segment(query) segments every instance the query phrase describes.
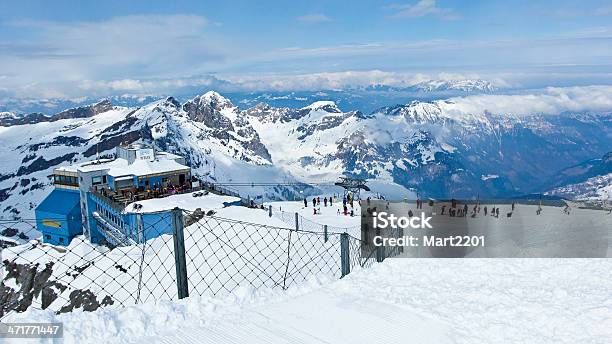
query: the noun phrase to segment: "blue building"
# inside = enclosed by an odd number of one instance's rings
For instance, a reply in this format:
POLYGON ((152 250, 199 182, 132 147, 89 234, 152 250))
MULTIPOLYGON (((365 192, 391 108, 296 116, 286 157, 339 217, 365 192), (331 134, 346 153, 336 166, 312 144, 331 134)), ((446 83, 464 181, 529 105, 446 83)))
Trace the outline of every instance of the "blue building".
POLYGON ((138 243, 172 231, 170 211, 150 213, 137 212, 130 204, 152 198, 166 197, 191 190, 191 170, 180 156, 156 150, 152 147, 138 144, 116 147, 116 159, 99 159, 75 165, 61 167, 54 170, 53 177, 55 189, 36 209, 37 229, 43 233, 43 242, 58 245, 67 245, 77 235, 83 234, 93 243, 121 246, 138 243))
POLYGON ((81 219, 81 215, 79 203, 79 191, 57 188, 36 208, 35 212, 38 230, 43 233, 43 238, 44 242, 56 245, 67 245, 74 236, 82 233, 81 219))

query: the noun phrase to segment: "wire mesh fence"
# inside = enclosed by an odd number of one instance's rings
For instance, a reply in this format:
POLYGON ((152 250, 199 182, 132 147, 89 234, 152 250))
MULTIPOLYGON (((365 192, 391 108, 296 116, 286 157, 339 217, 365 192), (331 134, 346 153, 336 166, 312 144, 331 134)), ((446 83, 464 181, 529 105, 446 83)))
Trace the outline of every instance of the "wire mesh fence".
MULTIPOLYGON (((370 266, 382 258, 374 251, 364 252, 358 235, 322 230, 321 225, 310 228, 283 228, 228 219, 177 209, 141 217, 131 226, 122 228, 126 236, 135 239, 127 243, 93 242, 86 234, 77 235, 65 246, 44 243, 44 235, 38 232, 35 219, 0 220, 2 271, 0 287, 0 319, 12 312, 21 312, 31 308, 46 309, 61 313, 79 309, 90 311, 103 307, 119 307, 163 299, 174 300, 191 295, 217 295, 234 292, 239 287, 287 289, 316 275, 325 275, 340 278, 358 268, 370 266)), ((56 226, 65 226, 64 219, 54 219, 56 226)))
MULTIPOLYGON (((347 227, 333 226, 313 221, 298 213, 285 211, 278 207, 274 207, 270 205, 268 209, 271 215, 279 219, 292 228, 296 228, 311 231, 324 231, 326 227, 329 233, 348 233, 354 237, 358 237, 360 232, 360 226, 351 226, 347 227)), ((359 216, 359 214, 354 214, 354 216, 359 216)), ((346 215, 338 215, 342 217, 346 215)))

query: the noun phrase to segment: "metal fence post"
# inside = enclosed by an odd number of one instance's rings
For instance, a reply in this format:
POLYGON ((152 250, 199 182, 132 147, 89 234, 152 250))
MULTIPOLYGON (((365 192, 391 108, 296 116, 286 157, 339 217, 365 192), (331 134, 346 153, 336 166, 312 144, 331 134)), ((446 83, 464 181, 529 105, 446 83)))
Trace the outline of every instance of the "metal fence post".
POLYGON ((188 287, 186 263, 185 250, 184 233, 182 211, 180 208, 176 207, 172 211, 173 243, 174 241, 174 253, 176 272, 176 278, 178 293, 178 298, 182 299, 189 296, 188 287))
POLYGON ((349 237, 348 233, 343 233, 340 235, 341 261, 341 278, 349 274, 350 272, 350 264, 349 241, 349 237))
POLYGON ((323 227, 324 233, 324 242, 327 242, 328 240, 328 225, 325 224, 323 227))
POLYGON ((295 213, 295 226, 296 230, 299 230, 299 215, 296 211, 295 213))
MULTIPOLYGON (((382 245, 376 247, 376 261, 380 263, 381 262, 384 260, 385 251, 385 247, 382 245)), ((377 228, 376 231, 376 235, 379 236, 381 235, 381 232, 379 228, 377 228)))

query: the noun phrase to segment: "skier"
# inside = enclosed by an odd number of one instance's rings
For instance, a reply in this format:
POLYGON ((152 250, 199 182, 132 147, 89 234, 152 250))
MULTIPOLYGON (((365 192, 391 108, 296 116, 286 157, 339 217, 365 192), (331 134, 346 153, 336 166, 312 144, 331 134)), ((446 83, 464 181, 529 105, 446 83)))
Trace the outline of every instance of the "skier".
POLYGON ((320 205, 320 197, 317 197, 317 205, 320 205))
POLYGON ((327 207, 327 199, 328 198, 324 197, 324 207, 327 207))
POLYGON ((469 209, 467 204, 465 204, 464 207, 463 212, 463 216, 467 216, 468 210, 469 209))
POLYGON ((441 215, 444 215, 445 211, 446 205, 443 205, 441 209, 441 215))
POLYGON ((488 209, 487 211, 487 206, 484 206, 484 216, 487 216, 487 213, 488 209))
POLYGON ((313 202, 313 207, 316 207, 316 198, 313 197, 312 204, 313 202))
POLYGON ((304 198, 304 207, 307 208, 308 203, 306 198, 304 198))
POLYGON ((330 195, 329 200, 329 205, 332 206, 332 198, 330 195))
POLYGON ((496 218, 500 217, 499 216, 500 208, 498 208, 500 207, 496 208, 496 218))

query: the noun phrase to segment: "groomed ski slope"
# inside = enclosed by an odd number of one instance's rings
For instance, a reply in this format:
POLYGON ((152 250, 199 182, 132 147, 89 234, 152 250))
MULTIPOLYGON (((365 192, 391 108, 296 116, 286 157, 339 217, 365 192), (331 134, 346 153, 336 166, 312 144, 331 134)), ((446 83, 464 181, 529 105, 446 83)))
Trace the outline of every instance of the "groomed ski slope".
MULTIPOLYGON (((223 298, 191 298, 176 302, 163 301, 113 310, 102 309, 92 313, 77 312, 59 315, 43 311, 29 311, 8 316, 6 322, 64 322, 64 343, 344 343, 608 343, 612 337, 612 291, 610 284, 611 259, 389 259, 371 268, 355 271, 341 280, 315 280, 287 291, 264 289, 257 290, 241 289, 235 295, 223 298)), ((12 338, 8 343, 38 342, 12 338)))

